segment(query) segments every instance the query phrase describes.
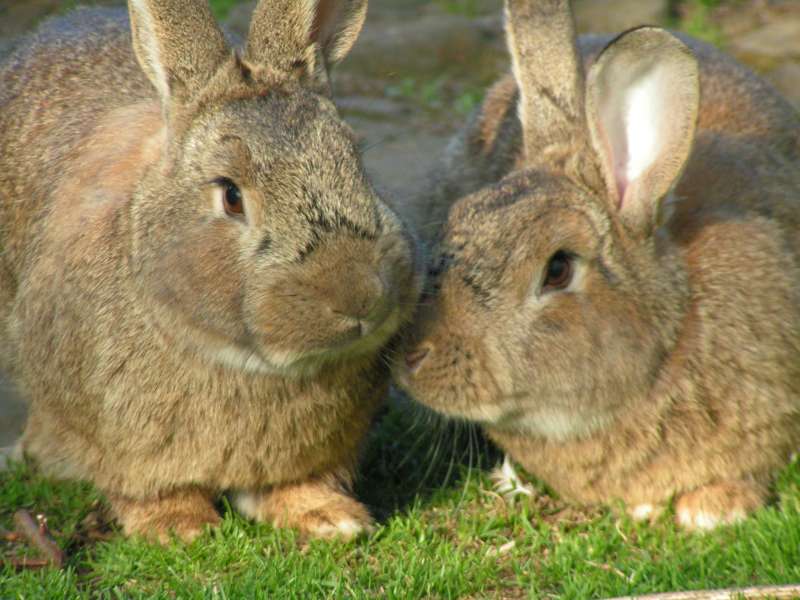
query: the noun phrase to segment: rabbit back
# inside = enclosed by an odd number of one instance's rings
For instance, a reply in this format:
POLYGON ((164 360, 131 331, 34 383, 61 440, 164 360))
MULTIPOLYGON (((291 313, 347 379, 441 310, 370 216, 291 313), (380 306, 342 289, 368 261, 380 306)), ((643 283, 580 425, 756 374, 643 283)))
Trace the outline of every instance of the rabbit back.
MULTIPOLYGON (((74 162, 88 133, 109 111, 150 99, 155 100, 154 91, 137 64, 132 51, 128 19, 124 11, 108 9, 81 9, 67 16, 50 20, 26 40, 3 65, 0 71, 0 171, 0 218, 4 224, 2 231, 3 264, 11 279, 2 286, 13 293, 14 280, 26 262, 25 254, 35 250, 29 240, 36 235, 34 227, 48 210, 46 203, 67 173, 74 173, 81 167, 74 162)), ((122 134, 126 126, 135 128, 137 120, 117 122, 122 134)), ((88 168, 85 178, 96 175, 88 168)))

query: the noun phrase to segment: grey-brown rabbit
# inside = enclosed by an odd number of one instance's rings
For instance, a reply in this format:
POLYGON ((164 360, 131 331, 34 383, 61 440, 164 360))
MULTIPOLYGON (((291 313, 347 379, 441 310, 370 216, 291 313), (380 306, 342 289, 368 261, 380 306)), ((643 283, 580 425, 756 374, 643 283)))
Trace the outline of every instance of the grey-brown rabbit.
POLYGON ((601 51, 585 77, 568 0, 506 0, 507 30, 517 91, 506 82, 495 89, 462 140, 461 157, 470 157, 445 179, 481 188, 454 203, 439 243, 437 293, 419 327, 417 344, 396 375, 418 400, 446 414, 476 421, 515 459, 566 498, 580 504, 624 500, 634 517, 651 518, 674 496, 677 520, 688 528, 706 528, 739 519, 764 503, 773 471, 786 463, 800 442, 800 116, 768 86, 742 68, 701 48, 700 61, 684 43, 664 30, 644 27, 622 35, 601 51))
POLYGON ((421 280, 413 238, 367 182, 352 135, 331 102, 328 68, 347 54, 364 22, 367 0, 262 0, 256 8, 244 51, 235 53, 228 45, 204 0, 129 0, 129 21, 123 11, 83 10, 43 26, 0 69, 0 221, 2 225, 2 362, 32 402, 22 448, 51 474, 92 480, 107 496, 125 531, 167 540, 170 531, 187 540, 220 519, 212 503, 225 490, 245 515, 319 536, 356 534, 371 526, 368 511, 349 494, 359 446, 388 384, 382 349, 414 309, 421 280))

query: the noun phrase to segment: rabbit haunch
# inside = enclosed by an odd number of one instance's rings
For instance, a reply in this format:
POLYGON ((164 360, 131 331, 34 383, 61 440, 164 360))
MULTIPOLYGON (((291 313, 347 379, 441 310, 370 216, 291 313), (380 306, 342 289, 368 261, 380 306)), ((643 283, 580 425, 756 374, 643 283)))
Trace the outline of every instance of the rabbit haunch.
POLYGON ((297 528, 310 535, 352 535, 369 527, 370 515, 349 493, 361 441, 389 383, 383 350, 414 309, 421 281, 413 239, 367 181, 352 135, 329 100, 328 68, 347 53, 364 21, 366 0, 312 1, 262 0, 256 9, 244 52, 230 50, 206 3, 189 0, 130 0, 128 21, 119 10, 82 10, 45 24, 0 67, 0 213, 2 220, 2 364, 32 401, 22 445, 25 452, 52 474, 89 479, 106 493, 126 532, 166 539, 170 530, 187 539, 218 520, 212 501, 227 490, 247 516, 297 528))
POLYGON ((721 54, 692 41, 689 47, 662 29, 642 28, 618 37, 597 56, 598 40, 586 40, 589 72, 585 79, 567 0, 507 0, 507 29, 516 80, 504 80, 491 90, 482 110, 452 146, 432 198, 434 213, 450 212, 437 247, 435 294, 419 321, 415 346, 396 376, 418 400, 446 414, 478 421, 511 456, 565 497, 580 503, 625 502, 636 517, 652 517, 673 496, 678 520, 688 527, 703 528, 741 518, 764 502, 773 472, 788 460, 800 434, 800 115, 763 81, 721 54))

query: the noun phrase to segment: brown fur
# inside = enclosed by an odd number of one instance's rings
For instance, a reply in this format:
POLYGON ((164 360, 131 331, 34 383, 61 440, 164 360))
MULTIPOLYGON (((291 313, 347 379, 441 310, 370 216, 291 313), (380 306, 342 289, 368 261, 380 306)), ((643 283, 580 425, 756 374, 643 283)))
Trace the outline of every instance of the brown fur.
POLYGON ((251 516, 323 535, 353 535, 370 526, 369 513, 348 495, 360 444, 388 384, 382 353, 390 338, 410 316, 421 282, 413 240, 367 182, 351 134, 326 96, 327 68, 345 55, 363 21, 364 2, 326 8, 322 15, 272 0, 262 1, 252 28, 317 56, 315 72, 301 72, 269 57, 282 48, 261 48, 256 35, 243 58, 228 48, 204 2, 130 0, 134 39, 122 12, 89 9, 47 24, 0 68, 0 218, 2 222, 2 341, 5 365, 32 402, 22 448, 51 474, 91 480, 107 494, 126 532, 166 540, 170 530, 187 540, 218 519, 211 503, 222 492, 274 498, 251 516), (223 187, 215 178, 232 179, 244 196, 245 217, 229 217, 222 208, 223 187), (303 31, 277 31, 275 21, 263 20, 281 5, 303 31), (330 36, 321 47, 310 33, 324 29, 330 36), (280 513, 268 508, 272 502, 292 509, 280 513), (329 510, 316 531, 321 504, 329 510))
POLYGON ((708 527, 740 518, 763 503, 772 472, 785 463, 800 437, 800 117, 773 90, 728 58, 692 42, 700 67, 684 45, 661 30, 641 29, 619 38, 598 57, 590 40, 585 100, 566 89, 541 91, 534 65, 558 69, 559 49, 568 57, 575 42, 573 28, 513 9, 519 2, 508 1, 517 32, 510 46, 516 61, 532 61, 516 85, 528 89, 533 107, 567 93, 569 106, 586 104, 586 127, 578 134, 562 131, 552 141, 575 149, 570 160, 553 160, 546 153, 525 157, 521 148, 536 147, 541 123, 524 124, 515 119, 509 79, 497 84, 464 135, 433 201, 447 206, 459 191, 470 194, 454 202, 438 248, 435 289, 441 290, 420 322, 413 360, 397 369, 397 378, 418 400, 446 414, 478 421, 509 454, 565 497, 578 503, 626 502, 636 516, 650 515, 675 495, 678 521, 689 527, 708 527), (612 168, 621 155, 614 137, 614 113, 623 109, 617 94, 655 80, 668 117, 658 121, 658 154, 639 176, 612 168), (547 266, 559 249, 571 252, 575 275, 566 291, 547 292, 543 286, 547 266), (523 41, 552 26, 561 46, 550 49, 544 60, 530 54, 523 41))
POLYGON ((363 505, 346 495, 351 483, 350 473, 345 470, 341 473, 331 473, 319 478, 305 481, 299 484, 276 487, 267 491, 252 493, 240 493, 234 497, 235 504, 242 513, 257 520, 274 522, 280 526, 293 526, 298 528, 302 534, 320 537, 329 537, 359 530, 363 523, 369 522, 369 514, 363 505), (342 491, 339 495, 331 495, 330 489, 342 491))

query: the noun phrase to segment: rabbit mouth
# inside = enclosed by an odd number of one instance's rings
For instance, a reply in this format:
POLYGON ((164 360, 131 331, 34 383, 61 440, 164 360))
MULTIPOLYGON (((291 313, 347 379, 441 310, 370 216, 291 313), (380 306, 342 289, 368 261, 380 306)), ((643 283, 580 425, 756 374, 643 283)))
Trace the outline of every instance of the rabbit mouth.
POLYGON ((397 332, 409 316, 397 305, 378 318, 354 324, 351 329, 330 343, 319 347, 305 350, 293 350, 274 347, 264 343, 251 333, 243 339, 218 344, 220 340, 192 345, 206 360, 245 373, 294 378, 303 378, 313 376, 328 368, 345 365, 349 362, 356 363, 361 359, 377 356, 397 332))
POLYGON ((357 324, 351 331, 333 344, 306 351, 295 351, 266 347, 256 351, 230 349, 218 356, 227 364, 253 372, 297 378, 312 376, 330 367, 358 361, 378 354, 400 328, 404 318, 402 311, 398 306, 384 316, 370 323, 357 324))
POLYGON ((327 348, 308 353, 307 358, 320 360, 324 362, 336 362, 377 353, 399 329, 403 318, 399 306, 379 318, 371 320, 360 320, 343 340, 327 348))

